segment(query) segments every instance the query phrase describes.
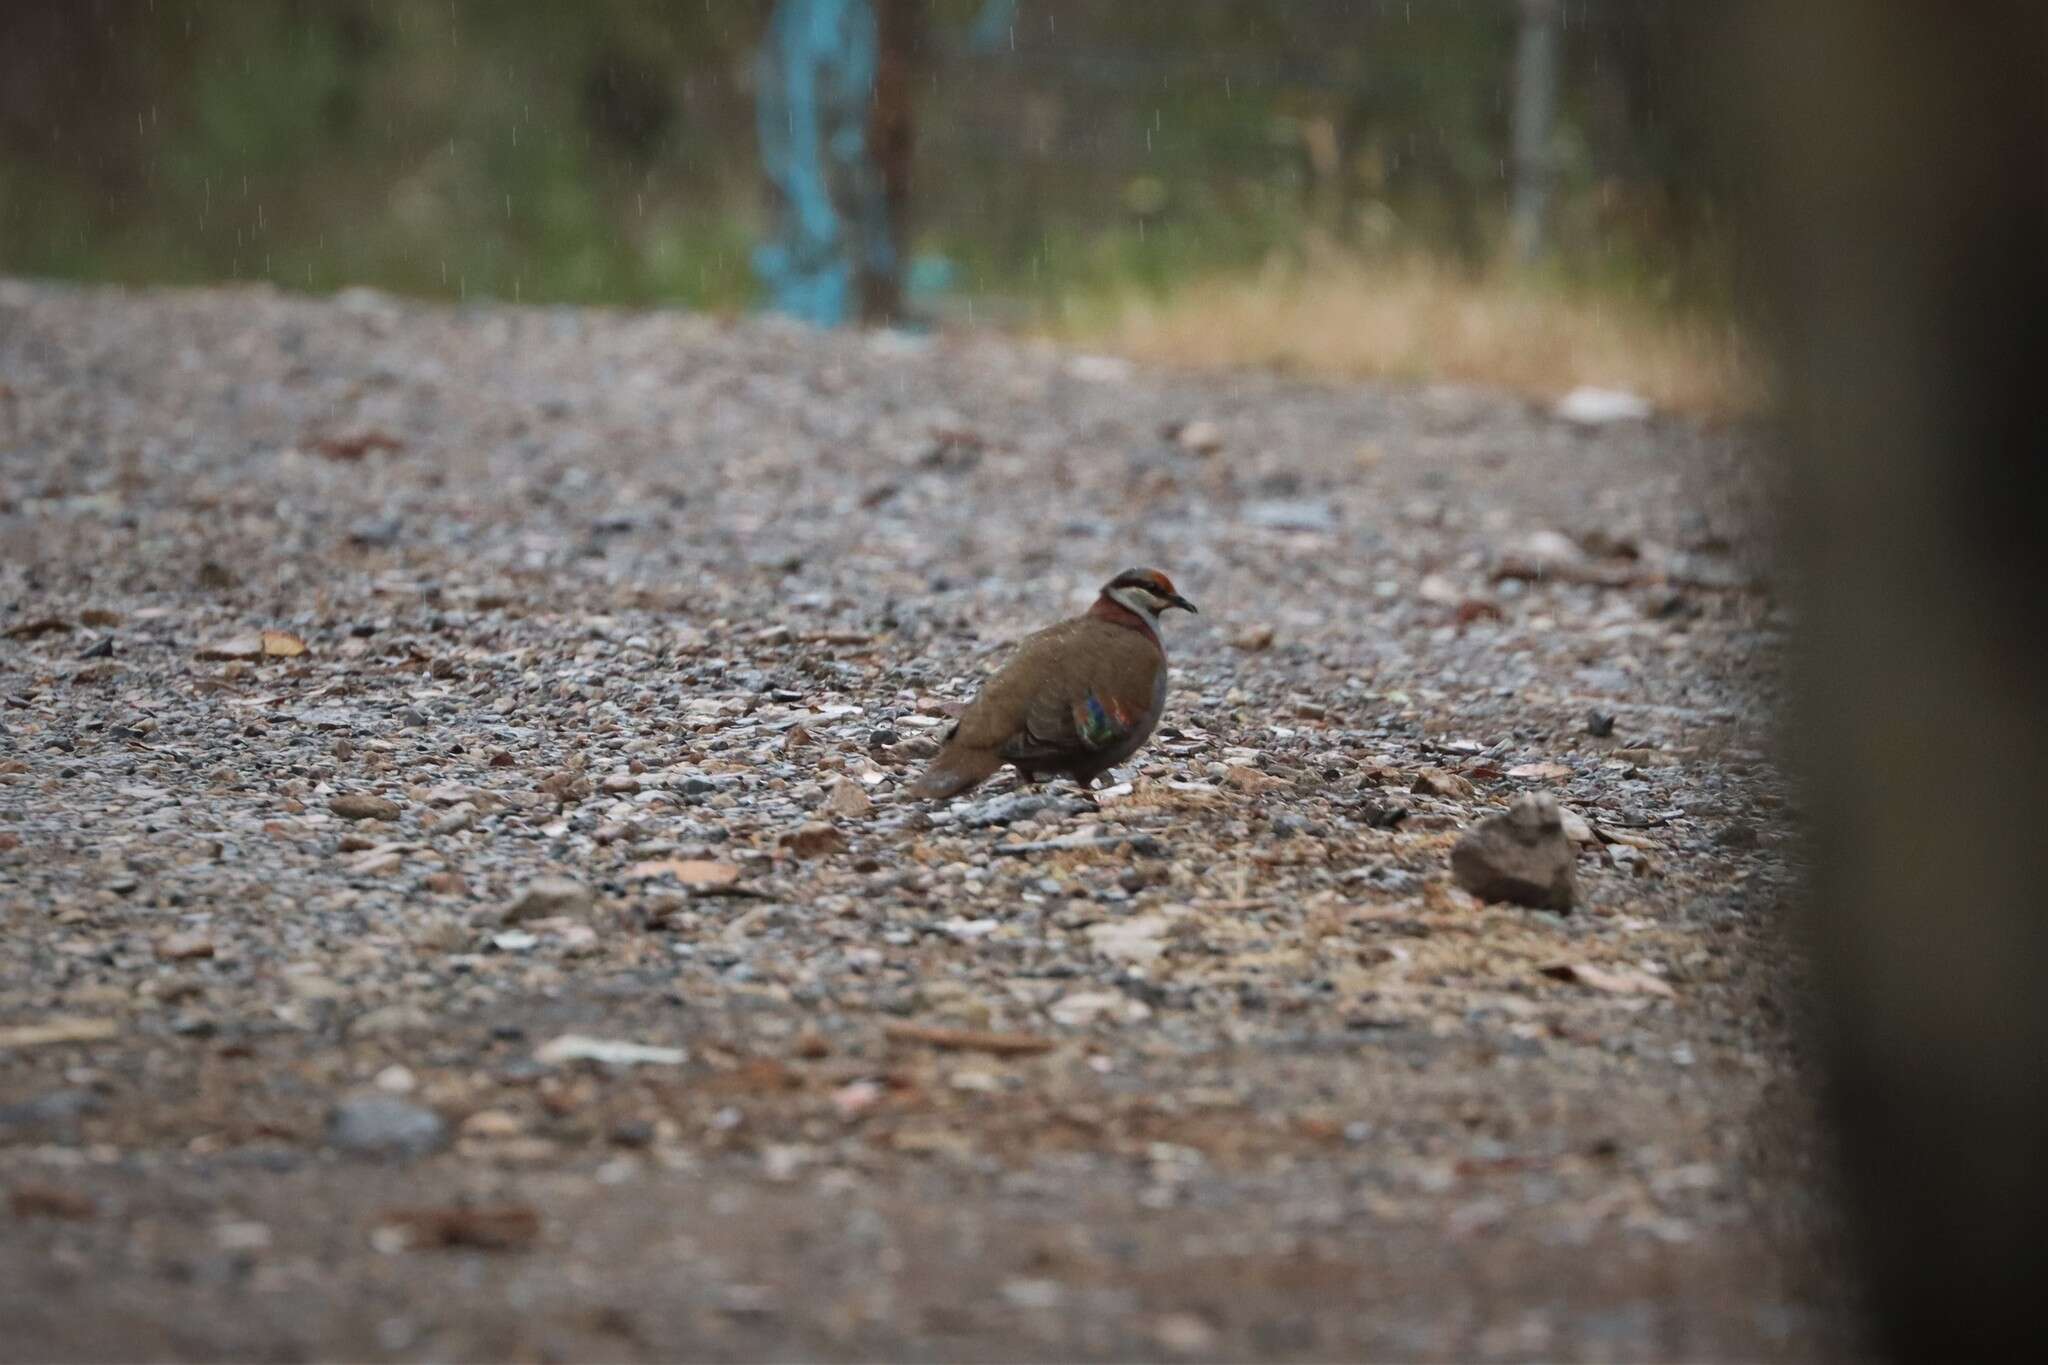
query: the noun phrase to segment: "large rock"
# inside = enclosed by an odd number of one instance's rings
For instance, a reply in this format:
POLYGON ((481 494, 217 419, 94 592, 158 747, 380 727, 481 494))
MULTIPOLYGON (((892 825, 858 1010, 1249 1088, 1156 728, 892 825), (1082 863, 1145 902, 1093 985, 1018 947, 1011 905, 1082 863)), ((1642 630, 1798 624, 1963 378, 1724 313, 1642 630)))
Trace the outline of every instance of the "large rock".
POLYGON ((1460 887, 1485 900, 1510 902, 1543 909, 1569 911, 1577 897, 1573 873, 1576 850, 1564 830, 1562 811, 1549 793, 1531 793, 1518 797, 1505 812, 1486 817, 1466 831, 1453 848, 1451 860, 1454 877, 1460 887))

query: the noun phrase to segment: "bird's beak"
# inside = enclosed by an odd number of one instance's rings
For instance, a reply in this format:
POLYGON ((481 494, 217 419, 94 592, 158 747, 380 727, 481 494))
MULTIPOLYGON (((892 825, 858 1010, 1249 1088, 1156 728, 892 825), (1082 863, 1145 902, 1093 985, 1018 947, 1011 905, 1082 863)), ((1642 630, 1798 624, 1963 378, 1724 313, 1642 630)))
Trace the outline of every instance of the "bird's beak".
POLYGON ((1195 605, 1182 596, 1175 594, 1168 599, 1168 607, 1177 607, 1194 614, 1199 614, 1195 605))

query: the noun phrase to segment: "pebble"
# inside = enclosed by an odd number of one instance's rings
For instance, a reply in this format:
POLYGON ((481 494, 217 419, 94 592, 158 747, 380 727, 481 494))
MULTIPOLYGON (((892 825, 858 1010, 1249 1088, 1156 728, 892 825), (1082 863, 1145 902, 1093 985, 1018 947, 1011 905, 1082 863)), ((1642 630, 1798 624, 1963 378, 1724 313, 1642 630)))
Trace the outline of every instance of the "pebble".
POLYGON ((1212 455, 1222 450, 1225 442, 1222 430, 1217 423, 1204 419, 1196 419, 1182 426, 1175 437, 1176 442, 1183 450, 1200 455, 1212 455))
POLYGON ((382 1158, 418 1158, 439 1149, 447 1139, 446 1123, 433 1110, 394 1095, 373 1093, 346 1098, 330 1113, 326 1131, 329 1145, 352 1154, 382 1158))
POLYGON ((387 798, 369 793, 347 793, 334 797, 329 803, 329 811, 344 820, 357 821, 369 820, 394 821, 400 817, 401 809, 397 803, 387 798))
POLYGON ((855 819, 864 818, 872 813, 874 803, 860 783, 842 778, 834 783, 825 802, 824 809, 831 815, 842 818, 855 819))
POLYGON ((212 958, 216 950, 213 940, 205 933, 196 931, 171 935, 158 943, 156 951, 158 957, 167 961, 179 961, 212 958))
POLYGON ((62 1089, 48 1092, 30 1099, 0 1104, 0 1132, 57 1131, 74 1129, 80 1117, 103 1109, 103 1102, 90 1091, 79 1089, 62 1089))
POLYGON ((429 825, 429 832, 434 835, 445 836, 468 830, 474 826, 478 818, 478 811, 472 806, 464 802, 446 811, 429 825))
POLYGON ((843 850, 848 845, 845 836, 832 826, 822 822, 809 822, 782 835, 779 844, 798 858, 812 858, 843 850))
POLYGON ((528 883, 502 916, 502 922, 509 925, 536 919, 588 915, 594 907, 594 893, 583 883, 573 877, 550 875, 536 878, 528 883))
POLYGON ((1409 789, 1412 793, 1450 799, 1465 799, 1474 795, 1475 790, 1471 782, 1460 775, 1439 768, 1426 768, 1417 773, 1409 789))

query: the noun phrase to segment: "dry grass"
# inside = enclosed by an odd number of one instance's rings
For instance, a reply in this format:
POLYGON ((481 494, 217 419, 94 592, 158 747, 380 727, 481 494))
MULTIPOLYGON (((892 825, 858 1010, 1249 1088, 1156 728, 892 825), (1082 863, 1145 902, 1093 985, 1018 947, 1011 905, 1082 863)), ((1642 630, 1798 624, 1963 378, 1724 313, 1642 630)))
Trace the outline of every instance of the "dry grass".
POLYGON ((1425 261, 1379 264, 1326 255, 1306 266, 1276 263, 1250 277, 1216 278, 1187 285, 1163 300, 1128 294, 1074 310, 1057 329, 1063 339, 1157 363, 1198 367, 1269 366, 1322 377, 1464 382, 1505 388, 1547 400, 1586 384, 1631 389, 1663 409, 1702 414, 1751 412, 1761 404, 1765 387, 1756 356, 1729 324, 1688 319, 1505 276, 1477 278, 1425 261))

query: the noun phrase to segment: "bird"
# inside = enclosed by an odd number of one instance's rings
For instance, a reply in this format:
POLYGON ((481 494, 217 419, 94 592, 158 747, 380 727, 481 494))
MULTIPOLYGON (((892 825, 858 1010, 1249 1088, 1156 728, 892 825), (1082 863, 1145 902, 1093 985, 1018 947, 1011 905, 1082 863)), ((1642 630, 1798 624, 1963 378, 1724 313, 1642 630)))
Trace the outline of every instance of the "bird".
POLYGON ((985 780, 1007 762, 1029 783, 1045 775, 1067 775, 1087 791, 1098 776, 1135 753, 1157 726, 1165 701, 1168 667, 1159 629, 1160 614, 1174 608, 1197 612, 1165 573, 1147 567, 1125 570, 1105 584, 1088 612, 1029 635, 949 729, 941 750, 911 788, 913 797, 938 800, 957 796, 985 780))

